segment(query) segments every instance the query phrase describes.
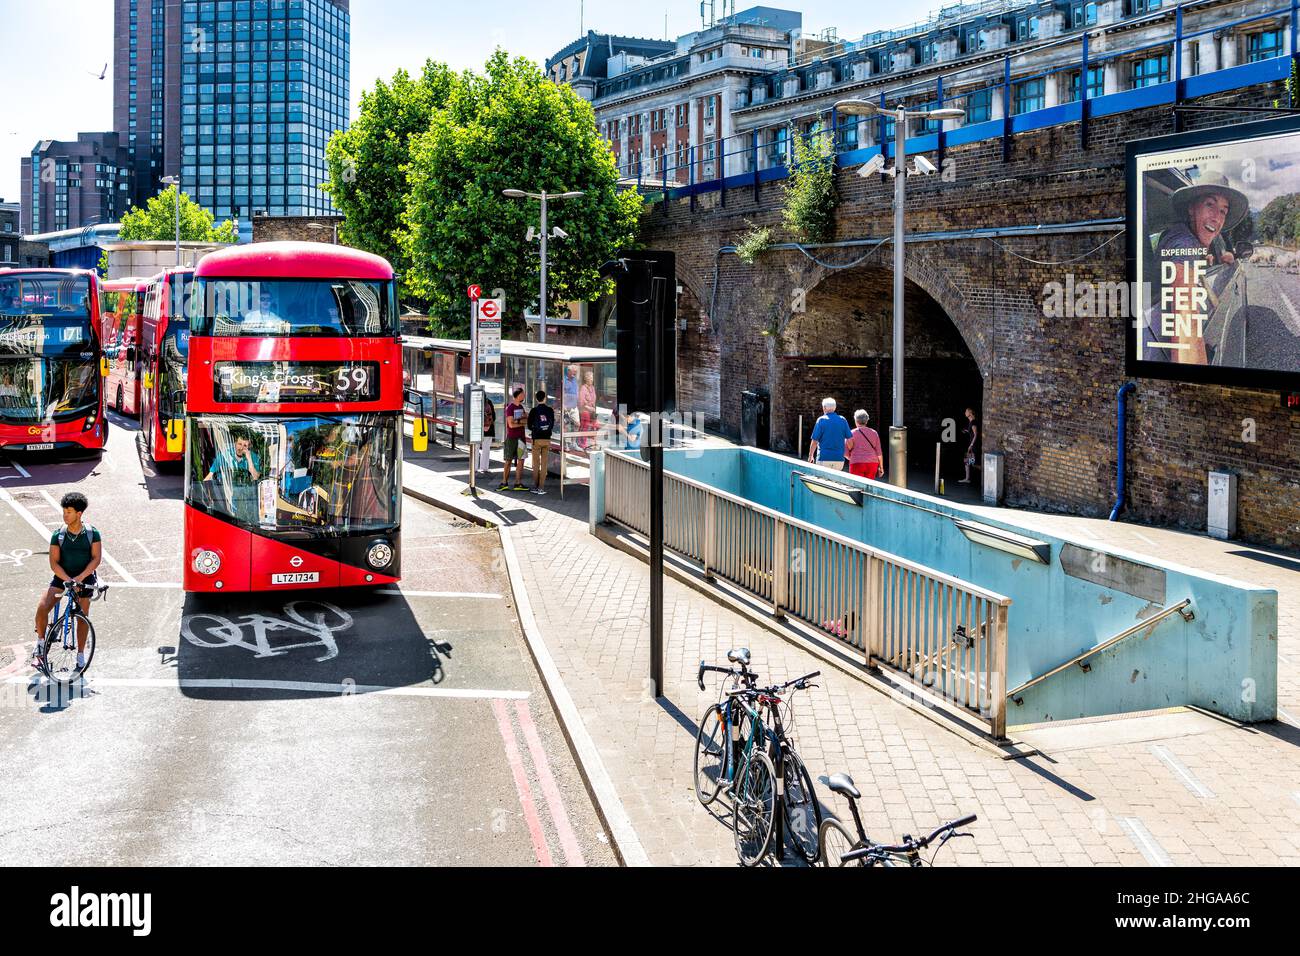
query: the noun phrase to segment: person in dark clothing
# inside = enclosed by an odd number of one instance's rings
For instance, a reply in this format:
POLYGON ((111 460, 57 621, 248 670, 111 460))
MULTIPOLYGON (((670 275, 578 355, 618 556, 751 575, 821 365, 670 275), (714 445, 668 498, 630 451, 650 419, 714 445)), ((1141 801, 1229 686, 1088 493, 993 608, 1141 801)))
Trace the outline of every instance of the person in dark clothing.
POLYGON ((535 394, 535 404, 528 415, 528 426, 532 444, 533 494, 546 495, 544 487, 547 473, 549 452, 555 421, 555 410, 548 404, 546 390, 538 390, 535 394))
POLYGON ((967 425, 963 430, 962 434, 969 437, 968 444, 964 455, 965 477, 958 482, 971 484, 971 469, 976 466, 977 458, 976 447, 979 440, 979 428, 974 409, 967 407, 964 413, 967 420, 967 425))
MULTIPOLYGON (((83 613, 89 615, 92 589, 97 582, 96 571, 102 559, 102 541, 99 531, 83 522, 82 515, 88 507, 88 500, 84 494, 71 491, 60 500, 65 524, 50 539, 49 564, 54 575, 38 605, 35 617, 35 632, 36 646, 33 652, 34 660, 39 657, 47 628, 49 616, 61 597, 66 581, 77 584, 77 601, 83 613)), ((83 667, 86 636, 85 625, 79 621, 77 629, 78 667, 83 667)))

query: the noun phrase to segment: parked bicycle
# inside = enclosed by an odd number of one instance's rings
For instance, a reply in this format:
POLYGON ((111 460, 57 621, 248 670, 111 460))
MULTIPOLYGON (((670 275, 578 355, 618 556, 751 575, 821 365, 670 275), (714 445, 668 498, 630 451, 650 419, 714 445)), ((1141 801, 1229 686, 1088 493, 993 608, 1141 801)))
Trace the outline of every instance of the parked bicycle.
MULTIPOLYGON (((84 676, 92 661, 96 644, 94 627, 88 616, 82 612, 77 600, 78 587, 73 581, 65 581, 63 593, 55 607, 53 619, 47 628, 41 650, 35 662, 38 670, 52 682, 62 685, 70 684, 84 676), (83 662, 78 664, 79 648, 83 656, 83 662), (78 635, 84 631, 84 641, 79 642, 78 635)), ((81 587, 83 598, 88 590, 91 600, 106 599, 107 585, 94 585, 89 588, 81 587)))
POLYGON ((789 736, 781 705, 789 706, 787 691, 808 689, 819 671, 774 687, 756 688, 757 675, 749 669, 749 651, 742 648, 728 653, 732 668, 700 663, 697 681, 702 690, 706 671, 725 674, 719 702, 710 707, 700 722, 695 757, 696 796, 705 805, 712 803, 725 784, 733 802, 733 832, 740 861, 747 866, 758 865, 770 850, 776 822, 776 800, 781 799, 785 829, 797 853, 807 862, 814 863, 817 857, 817 836, 821 813, 811 778, 789 736), (785 785, 778 790, 774 784, 779 777, 785 785))
POLYGON ((861 794, 847 774, 837 773, 830 776, 827 782, 830 789, 848 799, 857 834, 856 839, 841 821, 831 816, 822 820, 819 829, 820 864, 827 867, 850 866, 902 866, 917 867, 932 865, 939 851, 953 837, 973 836, 958 830, 976 821, 977 816, 973 814, 940 826, 927 836, 917 839, 905 834, 900 844, 892 845, 873 843, 866 835, 857 806, 861 794), (936 842, 935 852, 927 861, 920 853, 936 842))

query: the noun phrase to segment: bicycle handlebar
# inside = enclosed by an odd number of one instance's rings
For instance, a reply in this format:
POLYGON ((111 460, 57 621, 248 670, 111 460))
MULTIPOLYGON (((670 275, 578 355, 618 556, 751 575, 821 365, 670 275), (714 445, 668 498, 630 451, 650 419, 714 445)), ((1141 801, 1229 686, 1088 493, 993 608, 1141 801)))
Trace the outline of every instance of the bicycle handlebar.
POLYGON ((724 667, 717 665, 709 665, 701 659, 697 676, 697 683, 700 690, 705 690, 704 678, 705 672, 714 672, 727 675, 739 676, 744 678, 752 685, 756 680, 758 675, 744 667, 739 668, 731 667, 724 667))
POLYGON ((906 837, 903 844, 890 846, 881 844, 875 844, 851 851, 841 856, 841 861, 845 863, 871 856, 877 856, 910 854, 926 848, 931 843, 944 834, 976 821, 977 815, 972 814, 940 826, 927 836, 920 839, 906 837))

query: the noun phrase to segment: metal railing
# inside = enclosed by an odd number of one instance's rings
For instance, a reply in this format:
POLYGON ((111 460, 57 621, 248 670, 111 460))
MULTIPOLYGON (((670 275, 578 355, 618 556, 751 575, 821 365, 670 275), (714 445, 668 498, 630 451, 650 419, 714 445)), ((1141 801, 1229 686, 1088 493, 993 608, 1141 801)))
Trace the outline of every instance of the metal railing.
MULTIPOLYGON (((793 617, 861 652, 868 666, 882 666, 988 723, 993 737, 1006 736, 1006 671, 1009 598, 684 477, 665 472, 664 481, 664 547, 701 565, 706 576, 725 579, 771 604, 774 615, 793 617)), ((607 518, 643 535, 649 535, 649 465, 625 454, 605 452, 605 505, 607 518)))
POLYGON ((1087 659, 1108 649, 1142 631, 1153 627, 1177 612, 1188 622, 1194 619, 1194 612, 1183 610, 1191 604, 1191 599, 1185 599, 1180 602, 1165 609, 1155 615, 1127 628, 1103 642, 1077 655, 1068 661, 1008 691, 1007 697, 1019 705, 1023 704, 1022 692, 1076 665, 1080 666, 1085 673, 1090 672, 1090 667, 1084 663, 1087 659))

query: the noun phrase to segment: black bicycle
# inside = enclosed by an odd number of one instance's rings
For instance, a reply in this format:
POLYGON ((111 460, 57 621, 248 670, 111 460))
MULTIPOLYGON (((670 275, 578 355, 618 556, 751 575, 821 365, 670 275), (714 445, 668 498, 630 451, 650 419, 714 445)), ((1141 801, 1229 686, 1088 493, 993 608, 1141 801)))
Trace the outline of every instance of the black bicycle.
POLYGON ((757 674, 749 669, 749 651, 741 647, 728 653, 731 668, 701 662, 696 681, 703 690, 705 672, 725 674, 719 701, 710 707, 701 720, 695 755, 695 779, 697 798, 706 806, 714 801, 725 785, 733 801, 733 818, 738 856, 743 864, 751 867, 761 862, 771 850, 777 822, 776 803, 779 799, 785 829, 798 855, 811 865, 816 862, 821 809, 811 778, 789 735, 793 719, 789 692, 818 686, 810 682, 821 673, 815 672, 773 687, 757 688, 757 674))
POLYGON ((106 600, 107 585, 79 586, 71 581, 66 581, 63 593, 55 607, 55 616, 48 626, 36 663, 38 670, 53 682, 62 685, 70 684, 82 677, 91 664, 96 645, 94 627, 87 615, 83 613, 77 600, 77 596, 89 596, 92 601, 101 598, 106 600), (84 641, 78 641, 81 630, 85 632, 84 641), (76 660, 79 652, 84 656, 81 664, 76 660))
POLYGON ((819 864, 826 867, 850 866, 902 866, 917 867, 932 865, 939 851, 953 837, 973 836, 957 830, 974 822, 978 817, 973 814, 942 825, 927 836, 917 839, 905 834, 900 844, 892 845, 873 843, 866 835, 856 804, 861 795, 848 774, 836 773, 827 780, 829 789, 847 798, 857 831, 856 839, 841 821, 831 816, 822 820, 819 827, 819 864), (927 861, 920 853, 936 842, 935 852, 927 861))

